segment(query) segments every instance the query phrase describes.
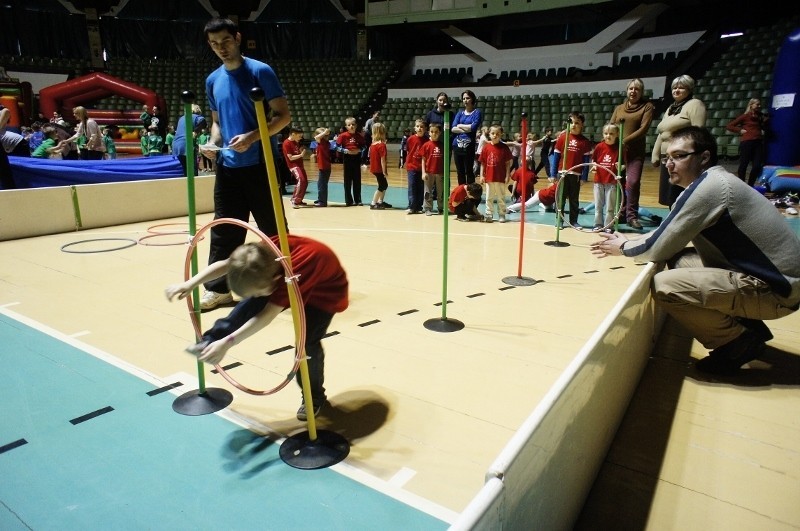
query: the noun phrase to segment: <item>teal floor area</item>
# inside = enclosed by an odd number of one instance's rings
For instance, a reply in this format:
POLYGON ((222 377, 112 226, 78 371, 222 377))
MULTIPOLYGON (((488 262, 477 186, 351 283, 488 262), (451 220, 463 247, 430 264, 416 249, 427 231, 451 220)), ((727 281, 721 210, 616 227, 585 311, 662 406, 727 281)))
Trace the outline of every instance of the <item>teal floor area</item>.
POLYGON ((279 455, 279 443, 258 435, 216 415, 187 416, 173 412, 175 395, 66 342, 2 313, 0 317, 1 360, 6 369, 6 380, 0 392, 0 528, 4 531, 29 530, 146 529, 217 529, 440 530, 449 527, 445 522, 330 469, 302 470, 286 465, 279 455))

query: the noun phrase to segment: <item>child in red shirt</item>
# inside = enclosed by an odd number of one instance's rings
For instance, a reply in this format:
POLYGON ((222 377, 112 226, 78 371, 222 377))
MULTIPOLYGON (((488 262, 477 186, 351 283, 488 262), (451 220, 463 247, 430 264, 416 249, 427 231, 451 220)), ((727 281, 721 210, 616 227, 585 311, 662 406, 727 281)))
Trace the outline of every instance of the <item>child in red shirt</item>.
MULTIPOLYGON (((570 123, 568 131, 561 133, 554 144, 554 163, 549 176, 556 179, 562 168, 567 170, 584 163, 584 158, 590 157, 592 152, 592 143, 582 135, 585 119, 583 114, 574 110, 569 116, 570 123), (562 156, 566 156, 563 166, 560 162, 562 156), (565 147, 568 135, 570 144, 565 147)), ((569 199, 569 224, 575 228, 580 228, 578 221, 579 209, 580 177, 582 172, 580 168, 564 173, 559 186, 563 188, 559 208, 560 215, 563 216, 564 206, 569 199)))
POLYGON ((303 136, 303 131, 298 127, 293 125, 290 129, 290 136, 283 142, 282 149, 287 166, 297 182, 291 200, 292 208, 299 208, 306 204, 303 200, 307 187, 308 181, 304 166, 303 158, 305 154, 305 149, 301 147, 300 142, 303 136))
POLYGON ((603 141, 594 148, 592 160, 595 164, 589 171, 594 174, 593 194, 594 192, 595 214, 593 232, 600 232, 605 226, 609 232, 615 214, 617 205, 615 199, 617 187, 617 182, 615 178, 619 156, 618 138, 619 130, 616 124, 607 123, 603 128, 603 141), (602 215, 606 210, 605 219, 602 215))
POLYGON ((422 178, 424 185, 424 213, 429 216, 433 214, 433 205, 434 193, 436 196, 438 211, 441 215, 444 213, 444 205, 443 201, 444 193, 444 184, 443 180, 444 172, 443 149, 440 141, 441 133, 441 124, 435 123, 430 125, 429 130, 429 140, 422 146, 421 155, 422 178))
POLYGON ((424 187, 422 177, 421 148, 425 142, 426 124, 422 119, 415 120, 414 133, 407 141, 407 157, 406 161, 408 198, 408 205, 407 214, 417 214, 422 212, 424 187))
POLYGON ((494 203, 497 203, 498 214, 500 223, 506 223, 505 187, 510 178, 510 169, 513 157, 509 148, 501 141, 503 132, 502 126, 496 124, 489 127, 489 143, 484 145, 479 160, 481 167, 481 182, 485 184, 487 197, 484 217, 484 221, 490 224, 493 220, 494 203))
POLYGON ((324 127, 320 127, 315 130, 315 139, 317 143, 315 152, 318 171, 317 191, 318 195, 318 199, 314 203, 314 207, 326 207, 328 198, 328 184, 331 172, 330 147, 330 139, 329 141, 330 130, 324 127))
POLYGON ((450 195, 448 203, 449 212, 456 215, 457 221, 480 221, 481 215, 476 206, 480 203, 482 191, 482 186, 476 182, 467 184, 461 184, 456 186, 450 195))
POLYGON ((371 133, 373 141, 369 149, 369 158, 370 170, 377 180, 378 186, 375 192, 371 203, 370 208, 374 210, 380 210, 393 207, 384 201, 385 192, 388 187, 388 183, 386 178, 387 172, 387 157, 386 134, 385 126, 381 123, 373 123, 371 133))

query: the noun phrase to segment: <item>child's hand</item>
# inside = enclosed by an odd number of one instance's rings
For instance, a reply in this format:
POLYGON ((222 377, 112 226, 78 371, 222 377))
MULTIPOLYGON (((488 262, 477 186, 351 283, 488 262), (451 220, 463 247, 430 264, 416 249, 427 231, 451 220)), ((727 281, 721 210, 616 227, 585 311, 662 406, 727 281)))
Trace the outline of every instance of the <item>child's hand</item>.
POLYGON ((192 288, 191 286, 184 282, 185 283, 174 284, 170 285, 165 288, 165 295, 170 302, 177 294, 179 300, 183 299, 191 292, 192 288))
POLYGON ((233 342, 228 337, 212 342, 203 348, 203 349, 198 357, 199 360, 212 365, 216 365, 222 361, 230 347, 233 346, 233 342))
POLYGON ((428 175, 427 174, 423 174, 422 176, 422 180, 425 181, 429 180, 428 179, 428 175))

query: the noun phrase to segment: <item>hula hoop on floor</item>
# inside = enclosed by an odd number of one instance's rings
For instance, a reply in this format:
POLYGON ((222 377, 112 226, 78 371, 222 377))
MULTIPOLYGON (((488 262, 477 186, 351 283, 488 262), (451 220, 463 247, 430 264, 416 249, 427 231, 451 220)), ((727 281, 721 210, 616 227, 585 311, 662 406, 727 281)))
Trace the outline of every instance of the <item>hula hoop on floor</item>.
POLYGON ((87 239, 65 244, 61 246, 60 250, 63 252, 77 254, 90 254, 115 251, 132 247, 137 245, 137 241, 129 238, 97 238, 95 239, 87 239), (125 244, 114 248, 88 251, 67 250, 72 246, 84 243, 98 242, 99 241, 117 241, 126 242, 125 244))
MULTIPOLYGON (((262 242, 270 247, 282 265, 285 273, 285 280, 288 285, 288 289, 293 289, 299 306, 298 311, 300 321, 299 334, 295 348, 295 352, 305 352, 299 347, 305 344, 306 336, 306 326, 304 308, 297 279, 278 246, 261 231, 240 220, 232 218, 219 218, 200 228, 189 243, 185 262, 184 275, 185 281, 191 278, 190 268, 192 256, 197 245, 204 233, 216 225, 225 224, 237 225, 250 231, 259 236, 262 242)), ((298 370, 301 360, 295 355, 293 367, 291 371, 283 381, 274 388, 265 390, 255 390, 241 384, 232 377, 218 363, 214 366, 221 376, 236 388, 246 393, 259 396, 274 394, 284 388, 294 377, 298 370)), ((202 336, 199 320, 194 310, 193 293, 188 295, 186 299, 193 327, 198 338, 202 336)))
POLYGON ((189 234, 189 229, 188 224, 184 223, 167 223, 163 224, 159 224, 148 227, 147 232, 151 234, 189 234), (181 230, 154 230, 163 227, 168 227, 171 226, 186 226, 186 228, 181 230))
MULTIPOLYGON (((564 217, 564 212, 559 206, 559 188, 563 179, 560 177, 556 183, 556 190, 555 194, 556 198, 555 208, 557 221, 564 223, 572 229, 582 232, 588 232, 593 233, 598 232, 593 229, 588 229, 581 227, 577 228, 572 226, 564 217)), ((622 210, 622 202, 621 202, 611 221, 600 229, 598 231, 605 231, 612 227, 615 223, 615 219, 617 218, 622 210)), ((593 162, 577 164, 576 165, 564 171, 564 173, 573 173, 573 170, 587 166, 597 166, 597 164, 593 162)), ((621 189, 621 177, 615 174, 610 170, 603 168, 614 176, 617 188, 617 193, 619 193, 621 189)))

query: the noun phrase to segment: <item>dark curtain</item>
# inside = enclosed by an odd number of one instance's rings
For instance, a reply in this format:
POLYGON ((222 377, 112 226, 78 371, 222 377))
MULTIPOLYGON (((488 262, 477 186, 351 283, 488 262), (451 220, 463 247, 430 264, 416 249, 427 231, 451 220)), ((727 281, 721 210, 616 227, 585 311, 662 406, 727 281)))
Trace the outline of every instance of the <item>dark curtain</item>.
POLYGON ((100 30, 103 44, 110 58, 132 57, 137 58, 195 59, 212 58, 213 54, 206 43, 203 32, 204 22, 194 21, 176 21, 132 20, 103 17, 100 22, 100 30))
POLYGON ((67 12, 50 12, 33 10, 17 4, 11 4, 11 7, 5 6, 0 9, 0 53, 33 57, 68 58, 89 58, 89 48, 85 17, 81 15, 74 15, 67 12))
POLYGON ((337 58, 354 58, 356 54, 356 22, 289 23, 285 24, 242 22, 240 29, 243 38, 242 49, 244 54, 259 60, 268 61, 272 59, 314 59, 337 58), (255 49, 248 48, 248 40, 255 41, 255 49))

